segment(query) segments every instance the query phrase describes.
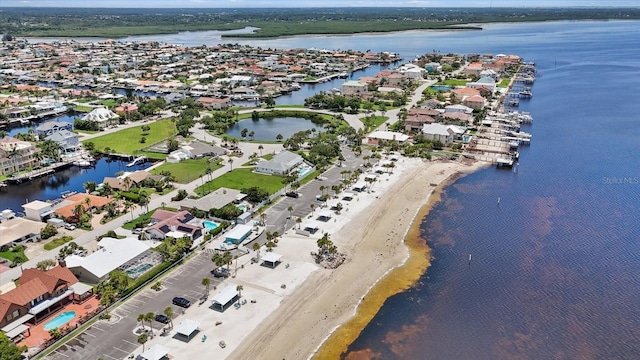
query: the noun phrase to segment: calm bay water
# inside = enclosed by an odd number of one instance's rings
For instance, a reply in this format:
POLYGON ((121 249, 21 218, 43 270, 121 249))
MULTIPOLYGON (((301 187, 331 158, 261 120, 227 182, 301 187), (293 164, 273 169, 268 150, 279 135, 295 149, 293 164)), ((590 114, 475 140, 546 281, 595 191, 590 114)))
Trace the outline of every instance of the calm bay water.
MULTIPOLYGON (((532 147, 522 150, 518 174, 490 168, 462 178, 447 188, 442 200, 422 223, 422 236, 433 249, 434 262, 415 287, 389 299, 351 347, 346 357, 392 359, 636 359, 640 353, 640 269, 640 125, 640 105, 636 93, 640 86, 640 22, 561 22, 486 25, 484 31, 433 32, 417 31, 390 34, 320 37, 302 37, 266 40, 225 39, 221 41, 275 48, 309 47, 397 52, 407 60, 434 49, 444 53, 514 53, 536 63, 541 74, 533 88, 534 97, 519 106, 534 115, 534 124, 522 130, 534 133, 532 147)), ((216 45, 220 40, 203 31, 161 39, 188 45, 216 45)), ((149 39, 130 37, 132 41, 149 39)))

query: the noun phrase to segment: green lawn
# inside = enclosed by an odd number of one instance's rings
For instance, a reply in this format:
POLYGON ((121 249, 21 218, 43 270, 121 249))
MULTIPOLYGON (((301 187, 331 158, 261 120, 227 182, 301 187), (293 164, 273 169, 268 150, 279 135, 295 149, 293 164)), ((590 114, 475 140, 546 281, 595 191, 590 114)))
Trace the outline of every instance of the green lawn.
POLYGON ((87 113, 92 111, 94 107, 86 106, 79 105, 74 108, 74 111, 79 112, 87 113))
POLYGON ((435 85, 455 86, 465 86, 469 80, 452 79, 448 79, 441 82, 437 82, 435 85))
POLYGON ((55 248, 63 245, 73 240, 73 237, 69 236, 63 236, 59 238, 54 238, 44 245, 44 249, 49 251, 55 249, 55 248))
POLYGON ((107 99, 105 100, 101 100, 99 103, 104 106, 109 107, 116 107, 119 105, 118 102, 112 99, 107 99))
POLYGON ((147 123, 144 123, 150 127, 150 132, 146 135, 146 143, 139 143, 142 136, 141 125, 91 139, 86 141, 94 142, 96 150, 102 150, 106 147, 109 147, 113 153, 134 154, 135 152, 167 138, 177 133, 175 123, 168 119, 160 121, 147 123))
POLYGON ((3 258, 10 260, 11 262, 15 262, 24 263, 28 261, 28 259, 25 255, 23 250, 17 251, 15 252, 10 250, 8 251, 0 252, 0 257, 3 258))
POLYGON ((511 80, 510 78, 504 78, 506 79, 502 79, 500 83, 496 86, 499 87, 507 87, 509 84, 511 80))
POLYGON ((222 167, 220 159, 207 165, 208 158, 204 158, 200 159, 187 159, 177 163, 165 163, 150 171, 154 174, 160 174, 161 172, 168 171, 176 178, 176 182, 181 183, 189 183, 197 179, 203 175, 205 175, 206 168, 209 167, 214 171, 222 167))
POLYGON ((210 191, 214 191, 222 187, 240 190, 242 189, 256 186, 265 190, 272 194, 284 187, 281 177, 252 173, 253 169, 251 168, 239 168, 225 174, 208 182, 203 185, 196 188, 195 192, 199 195, 203 195, 205 190, 210 191))
MULTIPOLYGON (((389 119, 388 117, 384 116, 375 116, 374 115, 373 120, 370 124, 371 128, 369 129, 371 130, 375 129, 385 122, 385 121, 389 119)), ((367 118, 360 118, 361 122, 366 125, 368 120, 364 120, 367 118)))

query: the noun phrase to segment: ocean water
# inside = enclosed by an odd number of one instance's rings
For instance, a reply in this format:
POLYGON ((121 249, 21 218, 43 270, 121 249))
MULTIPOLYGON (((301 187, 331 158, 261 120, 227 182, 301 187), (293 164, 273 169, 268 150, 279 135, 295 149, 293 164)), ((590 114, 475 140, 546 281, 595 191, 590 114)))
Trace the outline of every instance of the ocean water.
MULTIPOLYGON (((421 223, 421 236, 433 250, 433 263, 414 288, 390 298, 349 349, 346 359, 637 359, 640 355, 640 113, 640 102, 636 98, 640 83, 640 27, 637 22, 595 23, 552 23, 535 25, 527 32, 518 31, 521 43, 508 50, 535 60, 541 75, 534 84, 532 100, 521 101, 521 109, 533 113, 534 123, 522 129, 533 134, 532 146, 522 150, 518 172, 490 168, 459 179, 445 190, 442 200, 421 223)), ((496 42, 504 41, 507 35, 496 36, 496 42)), ((492 44, 490 36, 483 40, 492 44)))

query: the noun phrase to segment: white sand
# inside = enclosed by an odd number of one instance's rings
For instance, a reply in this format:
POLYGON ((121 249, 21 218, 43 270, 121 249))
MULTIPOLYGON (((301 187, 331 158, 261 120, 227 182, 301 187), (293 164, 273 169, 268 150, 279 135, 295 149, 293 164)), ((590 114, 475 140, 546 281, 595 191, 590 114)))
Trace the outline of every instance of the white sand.
MULTIPOLYGON (((274 269, 249 263, 238 271, 237 277, 228 279, 215 290, 211 290, 210 299, 227 285, 243 285, 242 297, 248 302, 239 309, 231 307, 222 313, 209 308, 211 301, 200 307, 194 305, 175 321, 176 325, 181 319, 188 318, 200 321, 200 333, 188 343, 169 337, 155 337, 145 347, 158 342, 168 347, 174 359, 215 358, 245 359, 304 359, 310 357, 334 330, 353 316, 357 305, 376 282, 393 268, 402 264, 409 254, 403 240, 418 210, 427 200, 434 186, 457 172, 476 170, 480 165, 465 166, 459 163, 434 163, 402 158, 396 165, 393 174, 381 174, 371 193, 358 193, 352 201, 333 199, 328 201, 329 208, 340 200, 344 207, 341 214, 324 223, 316 234, 306 237, 289 230, 283 236, 273 251, 282 255, 282 263, 274 269), (330 234, 330 238, 347 257, 346 262, 337 269, 329 270, 316 266, 310 253, 317 250, 316 240, 326 231, 330 234), (225 340, 226 348, 218 346, 220 340, 225 340), (207 340, 202 343, 201 336, 206 334, 207 340), (222 321, 222 325, 216 326, 216 321, 222 321)), ((134 353, 140 354, 142 347, 134 353)))

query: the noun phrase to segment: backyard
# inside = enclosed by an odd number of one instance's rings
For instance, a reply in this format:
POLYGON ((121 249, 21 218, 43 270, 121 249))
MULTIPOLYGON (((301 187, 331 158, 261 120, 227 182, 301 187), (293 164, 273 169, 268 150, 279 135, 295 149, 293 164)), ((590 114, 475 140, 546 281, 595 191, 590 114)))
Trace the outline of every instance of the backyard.
POLYGON ((141 126, 125 129, 112 133, 94 138, 87 141, 93 142, 96 150, 103 150, 107 147, 111 149, 111 152, 125 154, 133 154, 140 150, 145 148, 152 144, 159 142, 177 133, 175 123, 168 119, 155 122, 144 123, 151 129, 145 135, 142 130, 141 126), (143 136, 147 139, 144 143, 139 142, 143 136))
POLYGON ((214 171, 222 167, 221 158, 212 162, 207 158, 202 158, 200 159, 188 159, 175 163, 165 163, 150 171, 153 174, 160 174, 164 172, 170 172, 173 177, 175 177, 175 181, 179 183, 189 183, 206 174, 207 167, 214 171))

